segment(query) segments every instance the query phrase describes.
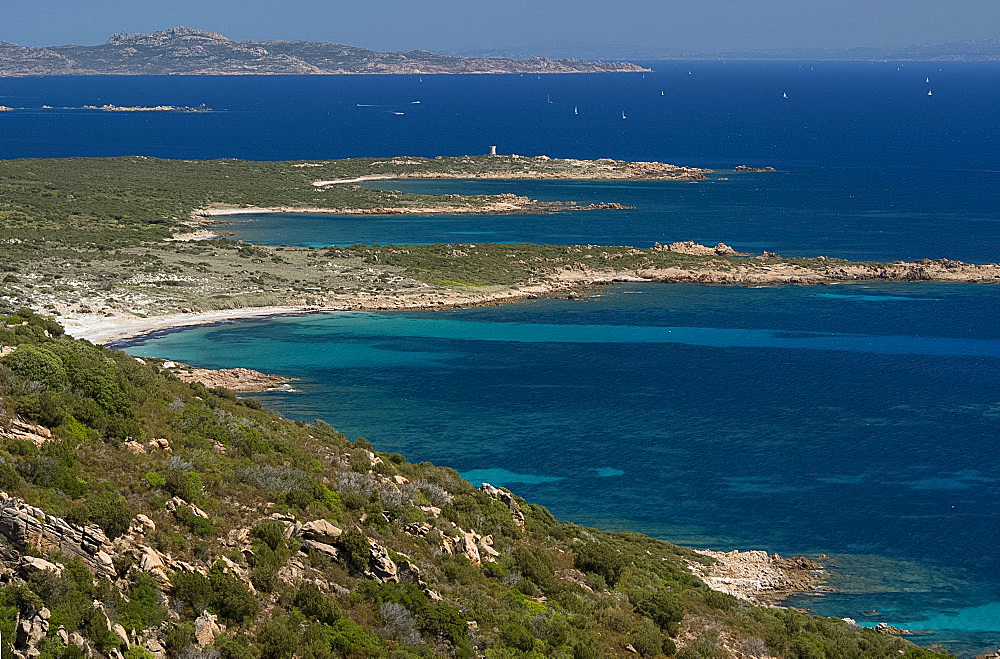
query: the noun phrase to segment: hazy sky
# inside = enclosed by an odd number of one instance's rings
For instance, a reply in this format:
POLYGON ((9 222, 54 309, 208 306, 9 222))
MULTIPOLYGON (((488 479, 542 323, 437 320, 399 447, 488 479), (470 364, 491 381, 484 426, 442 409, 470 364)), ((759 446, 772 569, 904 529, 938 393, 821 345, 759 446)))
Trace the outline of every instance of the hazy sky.
POLYGON ((180 25, 218 31, 234 39, 298 39, 340 42, 383 50, 445 50, 513 47, 552 40, 707 50, 737 48, 890 46, 998 37, 1000 33, 1000 0, 407 0, 84 0, 0 0, 0 40, 30 45, 100 44, 113 32, 147 32, 180 25))

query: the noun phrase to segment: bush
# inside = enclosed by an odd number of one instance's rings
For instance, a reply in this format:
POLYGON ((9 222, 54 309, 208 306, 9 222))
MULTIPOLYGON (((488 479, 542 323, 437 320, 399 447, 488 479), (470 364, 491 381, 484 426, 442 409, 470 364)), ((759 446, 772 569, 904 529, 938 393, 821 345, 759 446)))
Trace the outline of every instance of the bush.
POLYGON ((158 626, 166 617, 166 609, 160 605, 160 594, 157 580, 147 573, 140 572, 135 577, 129 590, 129 601, 120 603, 117 607, 119 617, 119 621, 126 630, 135 630, 140 631, 150 627, 158 626))
POLYGON ((121 496, 109 491, 104 491, 88 496, 86 504, 87 514, 90 520, 100 526, 110 539, 115 539, 127 532, 133 516, 132 512, 126 500, 121 496))
POLYGON ((282 615, 278 615, 267 621, 257 632, 257 640, 261 647, 261 659, 291 659, 297 647, 297 641, 295 633, 290 629, 288 618, 282 615))
POLYGON ((642 657, 650 657, 655 656, 661 653, 663 644, 663 639, 661 631, 656 624, 648 618, 642 618, 640 621, 628 636, 628 641, 642 657))
POLYGON ((255 659, 256 655, 253 647, 242 633, 238 633, 221 641, 216 644, 216 648, 223 659, 255 659))
POLYGON ((168 627, 165 633, 165 645, 168 655, 172 657, 180 656, 184 650, 194 643, 195 639, 195 631, 192 625, 184 623, 179 624, 168 627))
POLYGON ((67 372, 62 360, 55 354, 46 348, 28 344, 16 347, 15 351, 3 359, 3 363, 22 379, 42 383, 46 388, 55 389, 60 388, 67 384, 68 380, 67 372))
POLYGON ((610 587, 614 587, 620 577, 625 565, 624 559, 611 545, 595 542, 585 544, 574 550, 574 566, 581 571, 600 575, 610 587))
POLYGON ((551 558, 547 552, 539 550, 533 550, 523 546, 518 546, 511 554, 517 571, 544 591, 551 589, 554 584, 554 570, 551 558))
POLYGON ((363 572, 367 570, 369 566, 370 546, 365 535, 354 527, 339 538, 338 546, 348 567, 358 572, 363 572))
POLYGON ((294 605, 298 607, 304 615, 327 625, 333 625, 340 617, 339 608, 333 600, 325 596, 313 582, 303 582, 294 598, 294 605))
POLYGON ((465 618, 457 608, 442 602, 433 602, 420 611, 417 616, 418 626, 421 632, 433 637, 450 642, 457 649, 470 647, 468 639, 468 627, 465 618))
POLYGON ((177 572, 170 577, 173 587, 172 593, 175 598, 188 605, 195 616, 208 607, 213 600, 213 588, 209 579, 197 573, 177 572))
POLYGON ((277 521, 273 520, 263 520, 254 525, 251 531, 251 536, 262 541, 273 551, 276 551, 283 543, 284 525, 277 521))
POLYGON ((195 472, 187 472, 180 469, 169 469, 164 477, 165 481, 164 486, 167 491, 176 496, 188 502, 195 502, 200 497, 202 489, 202 483, 199 475, 195 472))
POLYGON ((636 612, 652 620, 663 630, 668 632, 672 636, 677 633, 678 623, 684 618, 684 607, 679 597, 665 590, 660 590, 653 593, 645 593, 635 604, 636 612))
POLYGON ((257 614, 258 610, 258 604, 246 585, 238 577, 227 573, 217 564, 210 572, 210 581, 213 593, 213 604, 218 613, 224 617, 236 623, 241 623, 257 614))

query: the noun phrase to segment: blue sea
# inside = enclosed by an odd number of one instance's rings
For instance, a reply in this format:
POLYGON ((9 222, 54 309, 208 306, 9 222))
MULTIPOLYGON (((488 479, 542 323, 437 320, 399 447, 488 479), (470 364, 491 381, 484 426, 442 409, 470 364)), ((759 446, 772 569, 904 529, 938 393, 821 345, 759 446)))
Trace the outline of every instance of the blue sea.
MULTIPOLYGON (((246 321, 161 334, 128 344, 126 350, 212 367, 246 366, 296 377, 295 391, 261 394, 265 406, 295 419, 323 418, 351 437, 365 436, 380 449, 453 466, 473 482, 490 481, 546 506, 560 518, 610 529, 638 530, 687 545, 826 555, 836 593, 791 602, 823 614, 935 631, 917 642, 942 643, 965 656, 1000 644, 1000 464, 1000 286, 926 283, 750 288, 633 284, 596 290, 581 300, 540 299, 499 307, 432 312, 324 314, 246 321)), ((621 202, 635 210, 546 215, 411 217, 258 216, 236 218, 225 227, 241 239, 278 244, 546 242, 637 245, 689 239, 747 250, 881 260, 928 257, 1000 262, 1000 65, 943 63, 659 63, 644 75, 509 76, 46 78, 0 79, 0 104, 22 109, 0 114, 0 156, 14 157, 140 154, 179 158, 229 157, 283 159, 482 153, 493 143, 501 152, 656 160, 718 169, 705 183, 433 181, 381 182, 377 186, 424 192, 513 192, 543 199, 621 202), (208 105, 211 113, 105 113, 74 108, 101 105, 208 105), (737 164, 775 166, 775 173, 735 174, 737 164)))

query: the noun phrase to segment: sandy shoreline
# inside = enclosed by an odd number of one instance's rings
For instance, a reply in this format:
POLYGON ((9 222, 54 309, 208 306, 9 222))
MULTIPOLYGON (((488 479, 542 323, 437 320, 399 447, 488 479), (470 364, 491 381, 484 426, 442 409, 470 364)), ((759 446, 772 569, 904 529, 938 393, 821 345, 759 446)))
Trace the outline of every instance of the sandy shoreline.
POLYGON ((546 282, 521 287, 490 292, 462 292, 395 294, 356 294, 339 297, 336 304, 329 305, 252 307, 212 311, 177 313, 145 317, 122 315, 109 316, 71 313, 58 317, 67 334, 76 338, 88 340, 96 344, 109 344, 137 338, 152 333, 246 319, 293 315, 356 311, 428 310, 470 306, 496 305, 560 291, 567 291, 578 286, 575 282, 546 282))

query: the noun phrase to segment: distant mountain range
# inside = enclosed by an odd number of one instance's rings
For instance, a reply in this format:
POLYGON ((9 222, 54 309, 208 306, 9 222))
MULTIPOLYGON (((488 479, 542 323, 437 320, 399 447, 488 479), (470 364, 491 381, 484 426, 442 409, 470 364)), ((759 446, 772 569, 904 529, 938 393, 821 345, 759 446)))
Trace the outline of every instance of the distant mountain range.
POLYGON ((424 51, 382 52, 333 43, 300 41, 233 41, 218 33, 179 27, 148 34, 115 34, 105 44, 94 46, 75 46, 27 47, 0 41, 0 76, 56 75, 79 74, 89 75, 112 74, 127 75, 192 74, 320 74, 547 73, 636 72, 648 70, 628 62, 597 62, 573 59, 490 57, 472 57, 436 54, 424 51))
POLYGON ((803 48, 704 51, 665 47, 644 47, 621 44, 599 44, 557 40, 534 43, 514 48, 453 51, 448 54, 481 57, 520 57, 527 53, 555 58, 569 56, 598 60, 837 60, 872 61, 884 60, 939 61, 1000 61, 1000 38, 925 45, 883 48, 862 47, 845 49, 803 48))

